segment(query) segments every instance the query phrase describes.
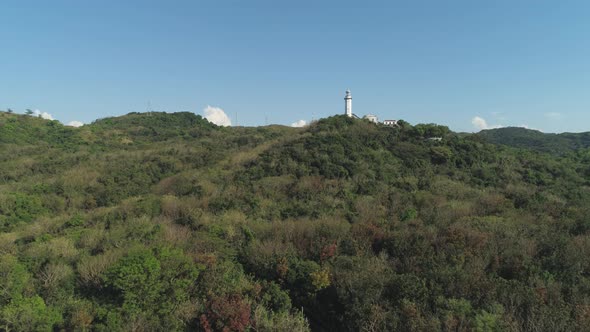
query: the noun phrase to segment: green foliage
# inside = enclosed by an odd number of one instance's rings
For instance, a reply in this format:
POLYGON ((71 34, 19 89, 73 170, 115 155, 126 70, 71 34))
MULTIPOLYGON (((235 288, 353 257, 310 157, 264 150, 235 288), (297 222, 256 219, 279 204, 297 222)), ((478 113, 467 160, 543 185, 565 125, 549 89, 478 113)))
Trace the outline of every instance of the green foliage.
POLYGON ((287 292, 281 289, 277 283, 273 282, 269 282, 263 281, 262 298, 261 303, 266 307, 273 312, 281 313, 282 312, 288 312, 291 308, 291 300, 287 292))
POLYGON ((78 227, 84 225, 84 220, 82 216, 80 215, 75 215, 66 222, 66 226, 69 227, 78 227))
POLYGON ((409 221, 417 218, 417 213, 419 213, 415 210, 417 209, 411 208, 402 213, 402 215, 400 219, 403 221, 409 221))
POLYGON ((132 318, 141 315, 155 315, 160 318, 160 324, 173 327, 177 325, 172 318, 177 306, 189 300, 192 289, 199 274, 199 269, 181 251, 164 248, 157 250, 156 254, 144 249, 133 251, 121 259, 106 271, 103 278, 106 286, 110 287, 119 300, 124 317, 132 318))
POLYGON ((132 314, 137 313, 150 308, 155 305, 160 292, 159 283, 161 268, 160 263, 156 257, 149 251, 141 251, 136 253, 132 253, 122 259, 108 270, 104 277, 106 285, 112 287, 122 298, 122 309, 132 314))
POLYGON ((45 212, 45 210, 42 205, 41 198, 37 195, 29 195, 22 193, 10 193, 8 194, 0 194, 0 227, 3 229, 8 229, 15 224, 22 223, 27 223, 33 221, 34 218, 45 212))
POLYGON ((38 144, 43 147, 56 148, 63 150, 72 151, 76 150, 83 142, 77 134, 76 129, 64 126, 57 121, 46 120, 39 118, 6 113, 0 113, 0 143, 5 144, 38 144))
POLYGON ((323 119, 302 130, 278 126, 220 128, 191 113, 134 113, 75 128, 35 117, 0 112, 0 330, 178 331, 182 330, 353 331, 541 331, 584 330, 590 323, 590 219, 590 153, 585 148, 585 135, 539 136, 540 143, 517 139, 509 142, 510 130, 461 136, 435 124, 386 126, 340 116, 323 119), (522 142, 527 149, 488 144, 482 137, 496 134, 513 146, 522 142))
POLYGON ((169 139, 178 137, 193 138, 199 137, 208 132, 215 129, 215 125, 210 123, 199 115, 188 112, 181 112, 169 114, 161 112, 137 113, 133 112, 123 117, 101 119, 96 121, 91 124, 91 130, 106 143, 119 145, 140 144, 157 141, 164 141, 169 139))
POLYGON ((26 269, 14 256, 5 254, 5 255, 0 256, 0 307, 9 304, 11 301, 19 299, 23 297, 26 289, 29 285, 31 276, 26 269))
POLYGON ((498 305, 493 308, 491 312, 483 310, 475 316, 475 331, 480 332, 496 332, 505 331, 506 329, 505 325, 502 320, 502 316, 504 313, 504 309, 498 305))
POLYGON ((284 311, 274 312, 276 311, 270 311, 261 306, 260 306, 254 310, 254 320, 256 323, 256 329, 260 331, 277 332, 287 331, 298 332, 302 332, 309 331, 309 325, 303 313, 302 312, 298 312, 292 315, 284 311))
POLYGON ((580 149, 585 149, 590 147, 590 133, 582 133, 578 134, 572 133, 553 134, 549 133, 543 133, 536 130, 514 127, 503 128, 481 131, 477 135, 489 142, 496 144, 500 144, 542 152, 546 152, 556 154, 562 154, 580 149))
POLYGON ((61 317, 55 309, 48 308, 42 298, 38 296, 32 297, 24 297, 15 299, 5 306, 0 309, 0 325, 7 331, 52 331, 55 324, 61 321, 61 317))

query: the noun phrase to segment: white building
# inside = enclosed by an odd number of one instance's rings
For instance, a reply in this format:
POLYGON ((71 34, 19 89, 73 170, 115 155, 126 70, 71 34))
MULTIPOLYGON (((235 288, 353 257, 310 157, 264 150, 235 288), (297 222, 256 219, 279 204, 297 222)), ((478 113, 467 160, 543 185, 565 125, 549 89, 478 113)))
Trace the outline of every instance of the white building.
POLYGON ((346 92, 346 94, 344 98, 345 102, 345 114, 349 117, 353 117, 352 108, 352 98, 351 93, 349 89, 347 89, 346 92))
POLYGON ((393 127, 398 125, 398 120, 385 120, 384 119, 383 124, 387 126, 391 126, 393 127))
MULTIPOLYGON (((352 100, 351 91, 347 88, 346 93, 346 94, 344 98, 345 102, 345 115, 348 117, 353 118, 360 119, 359 116, 355 115, 352 111, 352 100)), ((368 114, 363 116, 363 119, 366 119, 374 123, 379 123, 378 118, 376 115, 372 114, 368 114)), ((397 120, 387 120, 383 123, 387 125, 393 126, 397 125, 397 120)))
POLYGON ((376 115, 370 114, 366 114, 368 115, 363 116, 363 119, 366 119, 374 123, 378 123, 378 119, 376 115))

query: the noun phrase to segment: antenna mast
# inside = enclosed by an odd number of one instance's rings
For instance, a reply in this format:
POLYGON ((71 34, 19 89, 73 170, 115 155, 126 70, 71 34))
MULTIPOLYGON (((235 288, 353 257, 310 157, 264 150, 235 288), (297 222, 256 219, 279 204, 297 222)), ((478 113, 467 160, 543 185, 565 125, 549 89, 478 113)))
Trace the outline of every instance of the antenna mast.
POLYGON ((147 110, 148 116, 151 116, 151 114, 153 111, 151 103, 151 101, 148 101, 147 106, 147 110))

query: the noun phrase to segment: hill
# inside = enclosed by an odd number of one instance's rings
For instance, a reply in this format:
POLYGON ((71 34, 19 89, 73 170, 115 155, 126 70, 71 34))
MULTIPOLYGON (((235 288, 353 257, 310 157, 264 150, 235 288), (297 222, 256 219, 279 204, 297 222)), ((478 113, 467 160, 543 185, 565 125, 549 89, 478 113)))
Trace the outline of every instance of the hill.
POLYGON ((186 137, 195 137, 216 129, 217 127, 198 115, 188 112, 169 113, 159 112, 151 112, 147 113, 130 113, 125 116, 95 120, 90 126, 92 132, 105 138, 115 138, 122 142, 146 142, 163 141, 171 138, 186 137))
POLYGON ((57 121, 51 121, 32 116, 27 116, 8 113, 0 112, 0 144, 40 144, 60 146, 68 146, 72 144, 76 145, 80 143, 75 136, 77 131, 70 127, 66 127, 57 121))
POLYGON ((398 129, 340 116, 320 120, 303 129, 274 126, 250 128, 220 128, 191 113, 134 114, 100 120, 80 128, 66 128, 55 122, 18 115, 0 115, 0 277, 0 329, 25 331, 53 329, 111 331, 131 330, 266 331, 436 331, 583 331, 590 322, 590 221, 590 151, 583 148, 561 156, 487 143, 476 135, 462 136, 434 124, 412 126, 402 121, 398 129))
POLYGON ((561 154, 590 147, 590 132, 582 133, 568 133, 556 134, 544 133, 534 130, 516 127, 508 127, 504 128, 494 129, 482 131, 476 135, 484 138, 487 141, 496 144, 501 144, 519 148, 531 149, 532 150, 556 154, 561 154))

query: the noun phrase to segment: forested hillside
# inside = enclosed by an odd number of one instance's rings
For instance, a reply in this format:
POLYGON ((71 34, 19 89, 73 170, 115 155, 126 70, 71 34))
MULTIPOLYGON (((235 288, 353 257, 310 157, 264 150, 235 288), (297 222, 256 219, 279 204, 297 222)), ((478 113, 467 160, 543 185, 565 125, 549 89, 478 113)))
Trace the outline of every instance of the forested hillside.
POLYGON ((273 126, 250 128, 218 127, 191 113, 135 113, 74 128, 30 116, 0 113, 0 330, 7 331, 403 331, 586 331, 590 320, 590 149, 578 148, 554 154, 487 143, 480 135, 459 136, 442 126, 406 124, 393 128, 341 116, 324 119, 302 129, 273 126))
POLYGON ((559 134, 545 133, 535 130, 517 127, 507 127, 481 131, 478 135, 482 137, 487 141, 493 143, 506 145, 514 147, 529 149, 541 152, 546 152, 556 154, 562 154, 571 152, 580 149, 590 148, 590 132, 580 133, 565 133, 559 134))

